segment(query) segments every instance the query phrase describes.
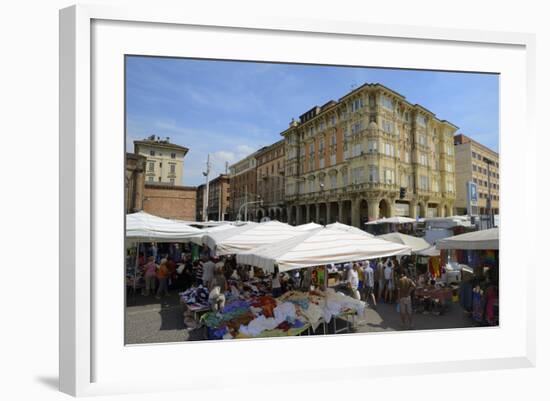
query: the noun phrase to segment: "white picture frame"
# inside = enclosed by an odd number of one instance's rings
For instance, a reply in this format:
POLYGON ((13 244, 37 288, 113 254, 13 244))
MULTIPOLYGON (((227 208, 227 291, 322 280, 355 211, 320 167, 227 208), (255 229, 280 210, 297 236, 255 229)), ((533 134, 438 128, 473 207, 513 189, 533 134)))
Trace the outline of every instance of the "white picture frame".
MULTIPOLYGON (((299 370, 301 380, 332 380, 344 374, 351 378, 405 373, 413 369, 419 373, 447 372, 535 366, 534 309, 526 306, 534 302, 534 280, 527 280, 523 271, 514 278, 516 293, 512 302, 509 269, 518 262, 518 255, 512 246, 530 250, 527 239, 515 238, 513 233, 521 220, 534 220, 534 210, 528 207, 527 193, 509 185, 534 185, 534 160, 526 149, 515 149, 514 161, 507 157, 513 149, 509 136, 514 132, 523 132, 526 145, 535 144, 536 139, 532 124, 534 105, 534 36, 529 34, 373 24, 354 21, 325 21, 294 19, 209 16, 188 14, 183 9, 169 10, 158 8, 119 8, 78 5, 60 11, 60 390, 75 396, 141 391, 194 390, 207 382, 206 373, 194 372, 187 381, 146 383, 131 372, 131 363, 156 354, 165 359, 169 356, 218 354, 250 357, 263 352, 270 356, 282 345, 305 356, 304 364, 287 369, 280 365, 250 368, 241 363, 233 372, 215 383, 220 388, 232 386, 237 375, 248 374, 260 384, 270 372, 277 372, 281 380, 294 381, 299 370), (110 281, 97 266, 97 262, 114 255, 102 245, 113 238, 105 230, 106 224, 117 224, 116 232, 122 230, 121 210, 107 210, 100 197, 110 186, 117 185, 117 174, 110 181, 102 178, 113 167, 122 173, 123 154, 119 146, 125 133, 112 133, 112 143, 97 129, 102 127, 103 103, 97 100, 107 92, 94 84, 109 81, 114 108, 112 121, 104 127, 121 127, 120 111, 123 86, 118 86, 121 72, 108 68, 120 65, 119 54, 132 54, 142 46, 159 47, 140 54, 184 56, 176 43, 159 39, 180 33, 202 40, 203 46, 187 57, 207 57, 213 36, 225 35, 234 43, 243 42, 242 54, 228 46, 213 58, 263 59, 266 50, 245 42, 259 34, 266 42, 285 43, 285 38, 306 43, 338 41, 341 46, 420 46, 435 46, 442 55, 451 48, 458 53, 471 54, 472 60, 456 60, 455 69, 474 72, 474 65, 497 66, 477 70, 502 73, 501 98, 501 212, 502 308, 504 316, 498 329, 472 329, 418 333, 391 333, 376 336, 377 342, 399 343, 413 339, 419 343, 435 337, 455 342, 458 333, 464 342, 494 342, 485 349, 462 349, 429 355, 413 350, 402 358, 387 355, 387 361, 374 355, 371 361, 361 360, 347 363, 315 357, 314 347, 352 347, 371 337, 332 336, 317 339, 300 339, 299 349, 295 340, 263 340, 126 347, 116 333, 111 337, 105 323, 122 314, 118 307, 123 297, 113 291, 123 291, 116 273, 110 281), (104 313, 110 304, 116 311, 111 317, 104 313), (98 299, 96 292, 100 286, 105 295, 98 299), (118 58, 112 66, 109 54, 118 58), (508 62, 498 68, 498 60, 508 62), (513 90, 517 98, 509 98, 513 90), (97 163, 100 152, 102 164, 97 163)), ((427 62, 411 58, 407 64, 398 64, 398 56, 384 55, 386 61, 372 62, 370 66, 453 69, 447 60, 427 62)), ((274 61, 333 63, 341 56, 311 54, 293 58, 283 52, 293 52, 280 44, 273 47, 274 61)), ((364 65, 360 57, 350 57, 349 64, 364 65)), ((113 332, 120 333, 119 322, 115 321, 113 332)), ((533 256, 528 256, 527 265, 534 266, 533 256)), ((115 233, 115 242, 123 239, 115 233)))

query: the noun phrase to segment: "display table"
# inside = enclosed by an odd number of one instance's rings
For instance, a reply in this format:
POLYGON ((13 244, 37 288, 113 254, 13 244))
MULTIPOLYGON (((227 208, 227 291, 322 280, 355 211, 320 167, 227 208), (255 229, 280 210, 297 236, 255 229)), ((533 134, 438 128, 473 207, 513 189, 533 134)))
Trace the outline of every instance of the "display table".
MULTIPOLYGON (((355 326, 355 316, 357 316, 356 311, 348 311, 332 317, 332 322, 333 326, 334 334, 345 332, 346 333, 350 333, 352 328, 355 326), (343 328, 337 329, 337 322, 336 324, 337 318, 346 322, 346 326, 343 328), (351 322, 349 321, 351 316, 351 322)), ((326 332, 327 323, 325 321, 325 334, 326 332)))
POLYGON ((439 315, 445 311, 447 307, 452 301, 453 289, 446 287, 442 288, 432 287, 417 287, 414 292, 413 305, 414 310, 419 313, 420 312, 427 313, 431 312, 436 315, 439 315))
POLYGON ((443 304, 447 301, 452 301, 452 293, 453 289, 445 287, 444 288, 430 287, 417 287, 415 290, 414 295, 417 297, 436 299, 443 304))

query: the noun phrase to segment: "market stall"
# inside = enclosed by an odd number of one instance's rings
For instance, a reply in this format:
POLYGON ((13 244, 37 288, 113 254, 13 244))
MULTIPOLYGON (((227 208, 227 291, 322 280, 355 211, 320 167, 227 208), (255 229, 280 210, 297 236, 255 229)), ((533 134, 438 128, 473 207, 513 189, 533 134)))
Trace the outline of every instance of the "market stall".
POLYGON ((223 231, 210 233, 203 237, 203 242, 217 256, 223 255, 238 254, 242 252, 246 252, 258 247, 267 245, 291 238, 303 233, 294 227, 287 224, 276 221, 270 221, 261 223, 250 223, 246 225, 223 231))
POLYGON ((154 241, 163 242, 180 242, 189 241, 192 236, 201 232, 201 230, 178 221, 163 218, 141 211, 136 213, 126 215, 126 239, 131 241, 146 242, 154 241))
POLYGON ((459 290, 459 301, 464 310, 470 313, 474 321, 481 325, 498 325, 499 317, 499 228, 492 228, 458 235, 436 241, 436 248, 445 252, 450 252, 448 258, 452 259, 458 263, 463 263, 473 268, 473 275, 461 283, 459 290))
POLYGON ((316 266, 365 260, 398 255, 410 254, 411 248, 405 245, 396 244, 385 240, 350 231, 343 231, 329 226, 306 232, 288 239, 257 248, 250 251, 237 254, 237 263, 260 267, 267 272, 273 272, 276 263, 280 272, 312 266, 316 266))
POLYGON ((141 211, 136 213, 126 215, 126 240, 127 246, 132 249, 129 254, 133 259, 133 264, 127 259, 126 270, 126 284, 127 288, 132 289, 134 296, 136 291, 142 284, 141 273, 138 268, 140 250, 139 252, 140 243, 149 242, 169 242, 173 243, 182 242, 189 242, 193 236, 201 232, 201 230, 178 221, 163 218, 141 211))

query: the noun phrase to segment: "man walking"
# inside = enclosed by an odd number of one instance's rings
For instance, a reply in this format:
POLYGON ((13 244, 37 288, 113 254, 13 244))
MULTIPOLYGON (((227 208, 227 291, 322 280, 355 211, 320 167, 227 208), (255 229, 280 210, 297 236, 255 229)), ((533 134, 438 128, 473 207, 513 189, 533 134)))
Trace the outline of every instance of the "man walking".
POLYGON ((407 276, 404 270, 400 275, 398 283, 398 292, 401 321, 404 328, 412 328, 412 307, 411 294, 416 286, 412 280, 407 276))
POLYGON ((374 309, 377 305, 376 300, 374 293, 374 271, 371 265, 367 260, 367 265, 364 271, 364 281, 365 301, 368 301, 369 298, 371 298, 374 309))
POLYGON ((214 262, 214 258, 210 257, 207 262, 206 261, 203 265, 202 280, 204 286, 208 288, 210 286, 210 282, 213 278, 216 265, 214 262))
POLYGON ((394 274, 393 263, 390 258, 388 258, 385 265, 384 272, 384 277, 386 285, 385 290, 385 303, 389 303, 393 302, 394 280, 393 279, 394 274))
POLYGON ((376 266, 375 276, 375 280, 378 286, 378 290, 377 292, 378 298, 378 302, 383 302, 384 288, 385 284, 384 273, 384 265, 381 259, 379 259, 376 266))

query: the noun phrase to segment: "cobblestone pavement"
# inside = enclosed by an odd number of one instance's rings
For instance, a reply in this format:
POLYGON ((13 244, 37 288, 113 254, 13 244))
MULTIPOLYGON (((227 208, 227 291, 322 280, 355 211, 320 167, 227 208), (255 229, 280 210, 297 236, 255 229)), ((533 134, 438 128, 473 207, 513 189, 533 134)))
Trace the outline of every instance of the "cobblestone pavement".
MULTIPOLYGON (((130 295, 127 300, 129 305, 126 309, 126 333, 125 340, 126 344, 138 344, 176 342, 205 339, 205 333, 203 329, 189 328, 185 326, 182 311, 178 296, 176 291, 172 291, 170 295, 159 300, 152 296, 146 297, 138 295, 134 298, 130 295)), ((355 332, 365 333, 402 330, 399 314, 396 310, 396 304, 382 304, 375 309, 370 307, 365 310, 364 316, 359 316, 355 318, 356 325, 355 332)), ((452 304, 444 314, 438 316, 430 314, 414 313, 413 322, 415 330, 432 329, 464 328, 475 326, 470 318, 466 316, 457 304, 452 304)))

